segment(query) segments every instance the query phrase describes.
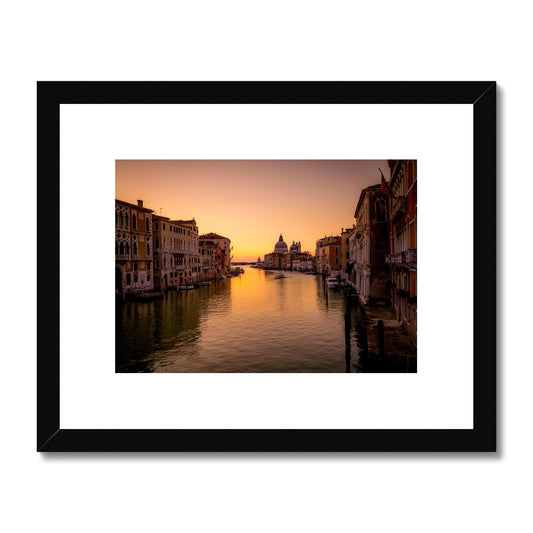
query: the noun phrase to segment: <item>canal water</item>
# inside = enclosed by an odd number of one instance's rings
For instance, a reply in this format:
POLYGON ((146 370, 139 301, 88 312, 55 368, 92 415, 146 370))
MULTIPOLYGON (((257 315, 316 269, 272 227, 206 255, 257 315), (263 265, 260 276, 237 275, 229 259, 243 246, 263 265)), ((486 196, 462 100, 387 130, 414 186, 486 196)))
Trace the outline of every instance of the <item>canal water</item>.
POLYGON ((118 302, 116 312, 116 372, 123 372, 352 372, 361 372, 360 356, 363 346, 362 316, 357 306, 349 306, 342 290, 324 289, 321 277, 294 272, 268 271, 247 267, 242 275, 190 291, 170 291, 161 299, 145 302, 118 302))

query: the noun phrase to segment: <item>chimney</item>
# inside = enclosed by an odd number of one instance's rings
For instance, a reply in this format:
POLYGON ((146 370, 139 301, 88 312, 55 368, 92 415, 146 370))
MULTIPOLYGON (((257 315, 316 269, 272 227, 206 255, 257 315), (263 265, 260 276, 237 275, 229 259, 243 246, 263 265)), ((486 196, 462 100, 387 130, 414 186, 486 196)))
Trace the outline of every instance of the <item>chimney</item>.
POLYGON ((137 200, 138 204, 138 207, 143 208, 143 200, 137 200))

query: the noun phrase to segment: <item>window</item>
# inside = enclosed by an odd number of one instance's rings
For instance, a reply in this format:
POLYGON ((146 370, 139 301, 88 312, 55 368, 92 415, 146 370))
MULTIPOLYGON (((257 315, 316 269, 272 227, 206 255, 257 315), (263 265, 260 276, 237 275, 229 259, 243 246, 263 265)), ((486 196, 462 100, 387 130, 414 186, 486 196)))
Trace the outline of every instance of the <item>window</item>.
POLYGON ((135 262, 133 265, 133 269, 135 272, 138 271, 138 263, 135 262))
POLYGON ((134 283, 137 283, 138 281, 138 275, 136 274, 134 274, 134 283))
POLYGON ((155 222, 155 229, 158 230, 159 228, 159 223, 157 222, 155 222))
POLYGON ((150 230, 149 219, 147 216, 145 223, 146 228, 146 232, 149 232, 150 230))
POLYGON ((150 274, 147 274, 147 281, 150 281, 151 279, 151 278, 150 274))
POLYGON ((132 225, 133 229, 137 229, 136 219, 136 215, 134 213, 132 216, 132 225))
POLYGON ((132 274, 128 273, 126 275, 126 284, 129 285, 131 284, 131 275, 132 274))

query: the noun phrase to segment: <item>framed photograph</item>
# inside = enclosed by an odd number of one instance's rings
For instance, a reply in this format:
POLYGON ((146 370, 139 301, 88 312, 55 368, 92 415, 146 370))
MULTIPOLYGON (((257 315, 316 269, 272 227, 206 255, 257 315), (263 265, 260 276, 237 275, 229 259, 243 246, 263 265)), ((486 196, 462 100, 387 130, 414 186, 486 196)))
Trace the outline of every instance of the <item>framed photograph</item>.
POLYGON ((37 451, 242 451, 253 452, 496 451, 496 82, 38 82, 38 363, 37 451))

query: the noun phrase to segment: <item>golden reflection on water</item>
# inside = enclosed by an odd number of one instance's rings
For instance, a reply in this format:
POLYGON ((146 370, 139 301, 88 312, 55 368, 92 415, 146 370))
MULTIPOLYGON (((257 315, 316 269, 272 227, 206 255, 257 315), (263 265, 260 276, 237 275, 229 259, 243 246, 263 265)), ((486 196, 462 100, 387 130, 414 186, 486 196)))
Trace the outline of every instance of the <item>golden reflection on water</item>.
POLYGON ((341 291, 330 291, 326 300, 320 277, 293 272, 265 271, 246 267, 244 274, 207 287, 201 287, 193 291, 169 292, 163 299, 150 302, 127 303, 117 314, 117 371, 126 372, 150 371, 161 372, 346 372, 345 318, 345 301, 341 291))

